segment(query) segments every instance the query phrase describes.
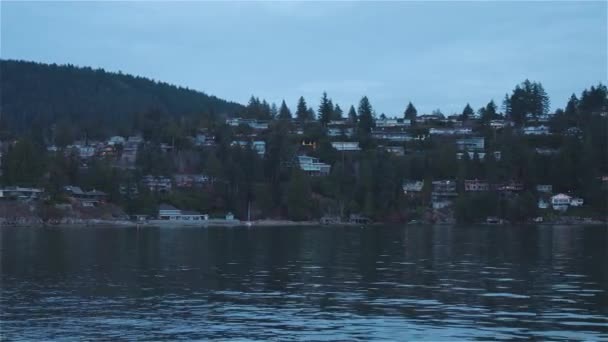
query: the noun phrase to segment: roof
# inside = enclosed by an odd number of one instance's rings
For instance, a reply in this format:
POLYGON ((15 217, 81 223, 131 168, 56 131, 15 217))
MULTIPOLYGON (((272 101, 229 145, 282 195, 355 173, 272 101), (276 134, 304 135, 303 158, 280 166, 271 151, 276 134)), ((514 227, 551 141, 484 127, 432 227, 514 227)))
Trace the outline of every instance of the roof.
POLYGON ((104 192, 96 190, 92 190, 94 191, 90 191, 86 193, 87 195, 94 196, 104 196, 108 195, 104 192))
POLYGON ((159 209, 160 210, 180 210, 175 207, 171 205, 167 204, 160 204, 159 209))
POLYGON ((70 192, 75 195, 83 195, 85 194, 81 188, 77 186, 66 186, 64 189, 69 192, 70 192))

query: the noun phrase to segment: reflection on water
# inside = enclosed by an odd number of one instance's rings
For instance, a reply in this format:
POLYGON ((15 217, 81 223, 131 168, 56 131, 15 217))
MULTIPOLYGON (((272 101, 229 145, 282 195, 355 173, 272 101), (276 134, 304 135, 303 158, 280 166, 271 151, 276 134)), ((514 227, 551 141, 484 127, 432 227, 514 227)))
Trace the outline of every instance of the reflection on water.
POLYGON ((604 227, 491 227, 279 228, 247 229, 120 229, 114 228, 0 229, 2 268, 0 319, 1 337, 9 340, 104 339, 251 339, 312 340, 511 339, 515 338, 608 340, 608 229, 604 227))

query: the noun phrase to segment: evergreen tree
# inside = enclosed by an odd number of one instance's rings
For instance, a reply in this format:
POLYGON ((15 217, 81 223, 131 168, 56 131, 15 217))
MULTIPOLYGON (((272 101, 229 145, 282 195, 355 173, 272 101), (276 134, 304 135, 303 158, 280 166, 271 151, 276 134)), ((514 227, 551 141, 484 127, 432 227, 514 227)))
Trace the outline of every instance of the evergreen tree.
POLYGON ((309 117, 308 108, 304 98, 301 96, 298 101, 296 112, 296 117, 298 121, 302 122, 306 121, 310 119, 309 117))
POLYGON ((332 100, 327 97, 327 92, 324 92, 322 96, 318 111, 318 116, 320 123, 324 126, 326 126, 329 122, 330 121, 334 111, 333 105, 331 101, 332 100))
POLYGON ((315 112, 313 108, 312 107, 308 109, 307 114, 307 120, 310 121, 314 121, 315 119, 315 112))
POLYGON ((278 109, 275 103, 273 102, 271 105, 270 109, 270 113, 271 119, 274 119, 278 117, 278 109))
POLYGON ((332 120, 342 120, 343 118, 343 111, 337 103, 332 114, 332 120))
POLYGON ((349 109, 348 115, 348 119, 351 123, 356 125, 358 122, 358 116, 354 106, 351 105, 349 109))
POLYGON ((579 103, 578 99, 575 94, 572 94, 566 106, 564 114, 572 118, 576 117, 578 112, 578 103, 579 103))
POLYGON ((406 109, 404 113, 404 117, 405 119, 409 119, 413 121, 415 120, 417 115, 417 111, 413 104, 410 102, 409 102, 406 109))
POLYGON ((278 119, 286 120, 290 120, 292 117, 291 111, 289 109, 286 104, 284 100, 283 100, 281 104, 278 116, 278 119))
POLYGON ((498 118, 497 107, 493 100, 491 100, 486 106, 481 108, 478 112, 479 116, 480 116, 481 122, 486 123, 490 122, 490 121, 498 118))
POLYGON ((369 136, 374 125, 373 109, 368 99, 365 95, 360 101, 358 109, 358 130, 359 134, 365 136, 369 136))
POLYGON ((473 117, 474 115, 474 111, 468 102, 463 110, 463 111, 461 116, 463 120, 467 120, 473 117))

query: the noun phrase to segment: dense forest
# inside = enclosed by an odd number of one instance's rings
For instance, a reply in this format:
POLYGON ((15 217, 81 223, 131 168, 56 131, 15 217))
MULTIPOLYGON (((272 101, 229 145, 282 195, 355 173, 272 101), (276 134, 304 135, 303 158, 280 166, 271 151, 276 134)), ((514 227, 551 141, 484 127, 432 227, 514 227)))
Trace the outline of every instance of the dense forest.
POLYGON ((477 110, 466 104, 461 112, 446 116, 438 110, 431 115, 420 115, 411 101, 393 119, 410 120, 408 126, 390 134, 412 137, 401 141, 385 140, 387 115, 377 115, 370 99, 364 96, 359 103, 345 111, 324 92, 316 105, 311 105, 301 96, 293 113, 284 101, 278 105, 253 97, 245 107, 198 93, 139 78, 86 69, 16 62, 2 62, 2 80, 9 79, 12 89, 2 89, 3 126, 12 142, 2 158, 3 185, 42 186, 52 195, 50 201, 62 201, 61 188, 69 184, 106 191, 112 202, 122 205, 129 213, 153 213, 159 203, 170 203, 180 208, 210 213, 234 212, 242 218, 250 206, 255 217, 288 218, 294 220, 310 220, 329 215, 346 217, 351 214, 361 214, 378 221, 405 221, 448 215, 461 222, 479 222, 490 216, 502 217, 515 222, 526 222, 542 213, 536 203, 545 195, 537 191, 537 184, 552 185, 552 193, 565 193, 583 198, 585 203, 579 214, 605 218, 608 201, 606 182, 608 173, 608 90, 603 84, 595 85, 570 98, 561 109, 550 112, 549 98, 540 82, 524 81, 507 94, 500 107, 492 100, 477 110), (129 169, 116 167, 115 159, 104 157, 83 160, 66 149, 82 138, 108 139, 111 134, 131 135, 140 134, 144 142, 139 145, 135 168, 129 169), (149 192, 142 186, 137 197, 119 192, 120 187, 138 186, 145 175, 168 176, 183 174, 206 174, 211 181, 202 188, 175 189, 169 192, 149 192), (452 206, 444 210, 432 210, 434 188, 431 181, 452 180, 458 185, 452 206), (313 176, 294 166, 294 158, 304 153, 332 166, 326 176, 313 176), (465 180, 482 180, 490 184, 522 184, 517 191, 464 191, 465 180), (463 138, 483 139, 485 146, 469 154, 458 149, 456 140, 463 138), (423 181, 425 186, 416 197, 404 193, 403 183, 414 180, 423 181), (356 142, 361 149, 347 152, 337 150, 332 143, 337 141, 356 142), (465 136, 432 134, 436 131, 452 129, 467 132, 465 136), (226 115, 249 119, 237 125, 228 125, 226 115), (265 151, 260 154, 250 147, 254 141, 265 142, 265 151), (336 122, 351 133, 329 134, 336 122), (207 143, 201 146, 194 143, 196 135, 206 135, 207 143), (31 75, 49 75, 45 82, 31 79, 31 75), (525 134, 526 129, 545 129, 545 133, 525 134), (263 128, 247 125, 252 121, 268 123, 263 128), (23 124, 23 116, 43 126, 23 124), (62 152, 46 153, 50 144, 62 152), (54 81, 51 75, 61 75, 66 78, 54 81), (31 72, 22 74, 16 72, 20 67, 31 72))
POLYGON ((56 124, 72 124, 94 136, 99 136, 129 132, 140 114, 150 110, 175 118, 188 118, 215 115, 222 117, 243 111, 242 105, 224 100, 196 91, 141 77, 109 72, 102 69, 82 68, 69 65, 46 64, 11 60, 0 60, 0 103, 1 127, 2 131, 23 132, 30 129, 46 130, 56 124))

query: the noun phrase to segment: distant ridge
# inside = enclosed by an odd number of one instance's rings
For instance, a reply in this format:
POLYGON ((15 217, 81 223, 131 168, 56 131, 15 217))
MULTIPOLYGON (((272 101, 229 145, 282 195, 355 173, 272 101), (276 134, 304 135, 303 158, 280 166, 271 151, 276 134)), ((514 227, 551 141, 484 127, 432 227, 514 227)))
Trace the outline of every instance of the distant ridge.
POLYGON ((127 125, 143 112, 154 110, 170 116, 203 117, 211 115, 222 116, 232 115, 243 110, 243 106, 237 103, 228 101, 197 91, 132 75, 110 72, 100 69, 12 60, 0 60, 0 97, 1 129, 19 133, 33 125, 48 127, 60 120, 67 120, 80 125, 86 121, 99 128, 110 128, 127 125))

